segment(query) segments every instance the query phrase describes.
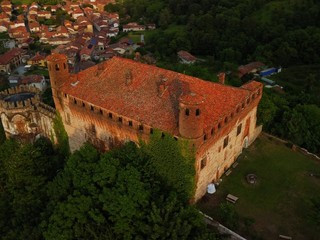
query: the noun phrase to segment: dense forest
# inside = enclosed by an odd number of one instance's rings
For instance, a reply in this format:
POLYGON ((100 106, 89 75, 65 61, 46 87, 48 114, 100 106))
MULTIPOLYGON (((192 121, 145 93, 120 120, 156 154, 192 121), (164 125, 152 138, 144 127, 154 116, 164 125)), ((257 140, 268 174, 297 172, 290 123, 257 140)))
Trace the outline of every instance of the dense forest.
POLYGON ((184 144, 180 144, 170 136, 161 137, 157 132, 149 144, 141 144, 140 149, 134 143, 129 143, 123 147, 106 153, 100 153, 89 144, 84 145, 81 149, 68 156, 66 152, 58 146, 53 147, 50 141, 42 138, 37 140, 34 144, 22 144, 16 141, 3 139, 3 132, 0 127, 1 136, 0 153, 0 233, 1 239, 11 240, 64 239, 108 239, 112 240, 119 239, 218 239, 217 235, 207 229, 202 216, 195 207, 189 205, 189 199, 193 191, 194 172, 192 152, 181 155, 180 150, 185 148, 184 144))
POLYGON ((211 0, 124 0, 115 5, 108 5, 106 9, 120 12, 122 17, 130 16, 129 21, 135 20, 144 23, 154 22, 161 28, 151 34, 152 50, 162 56, 174 55, 178 51, 182 49, 197 55, 213 56, 215 60, 222 63, 227 62, 235 64, 241 64, 256 60, 260 60, 268 64, 280 65, 284 67, 299 64, 320 63, 320 57, 320 14, 320 4, 312 0, 301 1, 297 0, 219 0, 215 1, 211 0))

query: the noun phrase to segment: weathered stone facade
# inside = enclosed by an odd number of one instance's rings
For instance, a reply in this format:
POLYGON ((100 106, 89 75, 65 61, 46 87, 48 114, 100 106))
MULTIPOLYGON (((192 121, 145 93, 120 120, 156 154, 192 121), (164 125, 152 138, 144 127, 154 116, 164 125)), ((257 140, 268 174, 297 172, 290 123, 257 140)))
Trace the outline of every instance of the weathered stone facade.
POLYGON ((56 140, 53 128, 53 121, 56 114, 55 109, 41 102, 38 89, 34 87, 26 85, 20 85, 19 87, 11 88, 4 91, 0 92, 0 108, 1 120, 7 137, 17 137, 32 140, 36 137, 41 135, 51 139, 54 143, 56 140))
POLYGON ((252 81, 239 88, 229 87, 222 84, 212 83, 178 73, 139 63, 127 59, 115 58, 92 67, 77 74, 70 74, 68 70, 67 59, 64 55, 54 54, 47 58, 51 84, 56 107, 62 117, 64 125, 69 137, 70 146, 72 151, 78 149, 84 142, 89 141, 104 151, 129 141, 138 143, 139 139, 148 140, 154 129, 158 129, 164 132, 168 132, 178 139, 186 139, 196 148, 196 160, 195 164, 197 185, 194 200, 200 199, 205 193, 208 184, 217 181, 226 170, 231 166, 243 149, 249 146, 256 138, 262 128, 256 128, 256 116, 257 106, 262 96, 262 84, 252 81))

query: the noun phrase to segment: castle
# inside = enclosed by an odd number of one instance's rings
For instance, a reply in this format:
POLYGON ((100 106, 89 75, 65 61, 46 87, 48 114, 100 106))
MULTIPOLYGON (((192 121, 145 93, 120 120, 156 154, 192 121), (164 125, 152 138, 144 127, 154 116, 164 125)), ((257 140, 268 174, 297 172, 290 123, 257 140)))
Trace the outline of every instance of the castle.
POLYGON ((47 57, 47 62, 55 105, 62 118, 66 130, 68 134, 71 151, 78 149, 84 142, 89 141, 101 150, 107 150, 129 141, 138 142, 140 138, 146 141, 155 129, 172 134, 177 140, 186 139, 195 147, 196 153, 195 167, 196 171, 196 189, 194 200, 198 200, 205 194, 208 184, 218 180, 225 171, 231 166, 242 151, 252 143, 261 131, 261 127, 256 127, 256 117, 257 107, 262 95, 262 84, 254 81, 245 84, 239 88, 232 87, 217 83, 213 83, 179 73, 140 63, 132 60, 116 57, 75 74, 70 74, 68 68, 67 57, 60 54, 53 54, 47 57))

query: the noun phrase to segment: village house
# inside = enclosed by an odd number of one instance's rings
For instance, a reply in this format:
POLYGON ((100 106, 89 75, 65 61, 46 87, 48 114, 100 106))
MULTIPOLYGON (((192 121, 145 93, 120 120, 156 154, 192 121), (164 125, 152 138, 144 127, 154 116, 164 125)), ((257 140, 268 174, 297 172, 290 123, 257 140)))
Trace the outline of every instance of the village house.
POLYGON ((1 12, 0 15, 0 20, 1 22, 5 21, 6 22, 10 22, 10 16, 4 12, 1 12))
POLYGON ((71 13, 72 17, 72 18, 77 19, 79 17, 84 17, 84 14, 81 8, 78 7, 72 10, 72 15, 71 13))
POLYGON ((146 28, 149 30, 155 30, 156 28, 156 24, 150 23, 151 24, 146 24, 146 28))
POLYGON ((40 24, 36 21, 31 21, 33 22, 29 22, 29 28, 31 33, 36 33, 40 32, 40 24))
POLYGON ((177 53, 181 63, 186 64, 192 64, 196 62, 197 58, 192 55, 188 52, 186 51, 182 51, 182 50, 177 53))
POLYGON ((240 78, 245 75, 251 73, 255 73, 264 66, 266 65, 261 62, 251 62, 251 63, 244 65, 239 66, 238 69, 238 75, 240 78))
POLYGON ((25 54, 25 51, 19 48, 14 48, 1 55, 0 56, 0 72, 3 73, 11 73, 13 69, 14 69, 19 66, 22 62, 23 55, 25 54))
POLYGON ((13 22, 10 22, 10 29, 12 29, 20 27, 25 27, 25 23, 24 20, 17 20, 13 22))
POLYGON ((0 22, 0 32, 2 33, 3 32, 7 32, 9 28, 9 23, 5 21, 1 21, 3 22, 0 22))
POLYGON ((92 55, 94 48, 92 45, 91 48, 87 47, 83 47, 80 51, 79 56, 80 54, 80 60, 83 61, 91 60, 92 55))
POLYGON ((2 12, 10 16, 12 15, 12 5, 10 1, 6 1, 6 0, 4 2, 3 0, 0 4, 2 12))
POLYGON ((47 11, 38 11, 37 16, 38 14, 39 19, 40 18, 50 19, 52 17, 51 12, 47 11))
POLYGON ((38 52, 37 51, 36 55, 31 58, 27 61, 27 64, 30 65, 35 66, 46 67, 46 56, 42 55, 38 52))
POLYGON ((123 25, 123 32, 136 31, 145 31, 146 27, 143 25, 139 25, 138 23, 132 22, 130 23, 129 23, 125 25, 123 25))
POLYGON ((40 75, 27 75, 29 76, 24 76, 20 79, 19 84, 22 85, 29 85, 35 87, 41 91, 44 91, 46 89, 47 85, 46 81, 45 80, 44 76, 40 75))

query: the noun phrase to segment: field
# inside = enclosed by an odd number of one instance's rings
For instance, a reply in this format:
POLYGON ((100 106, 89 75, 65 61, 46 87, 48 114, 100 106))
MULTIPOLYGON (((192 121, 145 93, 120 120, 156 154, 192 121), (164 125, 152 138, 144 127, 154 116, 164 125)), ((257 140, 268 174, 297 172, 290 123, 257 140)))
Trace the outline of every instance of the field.
POLYGON ((213 196, 205 196, 198 204, 198 208, 207 214, 227 225, 228 223, 222 222, 221 211, 221 203, 226 203, 225 196, 230 193, 240 198, 234 205, 230 203, 239 217, 239 226, 233 229, 249 239, 278 239, 279 234, 291 236, 295 239, 320 239, 320 229, 313 218, 314 210, 311 200, 317 198, 320 202, 320 161, 315 160, 293 151, 284 145, 269 139, 265 136, 261 136, 253 145, 242 154, 238 161, 238 165, 228 177, 224 176, 222 182, 213 196), (252 185, 247 182, 246 177, 250 173, 257 175, 257 183, 252 185))

